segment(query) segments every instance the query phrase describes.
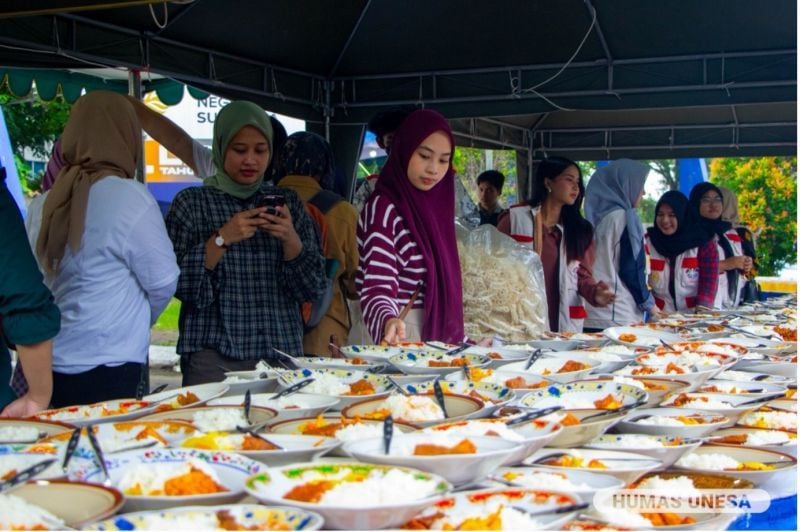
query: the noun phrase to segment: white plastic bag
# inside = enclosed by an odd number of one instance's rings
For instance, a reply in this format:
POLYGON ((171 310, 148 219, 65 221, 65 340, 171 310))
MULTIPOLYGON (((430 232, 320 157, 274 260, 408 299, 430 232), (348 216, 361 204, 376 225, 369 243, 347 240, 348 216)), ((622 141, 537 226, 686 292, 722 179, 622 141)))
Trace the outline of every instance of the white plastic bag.
POLYGON ((465 333, 471 338, 497 337, 507 342, 516 343, 525 342, 539 337, 547 330, 548 312, 541 259, 530 247, 521 245, 489 224, 483 225, 471 231, 457 222, 456 229, 462 275, 465 333))

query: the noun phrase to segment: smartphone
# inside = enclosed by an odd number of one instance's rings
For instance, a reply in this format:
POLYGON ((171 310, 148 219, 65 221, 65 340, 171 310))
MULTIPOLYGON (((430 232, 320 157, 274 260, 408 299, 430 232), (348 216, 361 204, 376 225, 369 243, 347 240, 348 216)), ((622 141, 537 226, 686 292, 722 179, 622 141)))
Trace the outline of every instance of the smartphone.
POLYGON ((257 207, 266 207, 269 214, 274 215, 278 214, 276 207, 285 205, 285 199, 284 195, 280 194, 265 194, 260 200, 257 207))

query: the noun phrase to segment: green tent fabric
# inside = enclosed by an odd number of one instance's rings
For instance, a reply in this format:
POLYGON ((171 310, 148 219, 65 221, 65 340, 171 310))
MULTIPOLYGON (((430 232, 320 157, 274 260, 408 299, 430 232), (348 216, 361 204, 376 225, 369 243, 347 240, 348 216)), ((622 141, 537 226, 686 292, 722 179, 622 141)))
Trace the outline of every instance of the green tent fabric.
MULTIPOLYGON (((128 82, 124 80, 112 80, 90 75, 62 70, 50 70, 11 68, 0 68, 0 86, 5 85, 11 94, 20 98, 27 96, 31 91, 35 81, 38 94, 42 100, 49 101, 61 95, 67 102, 72 103, 77 100, 84 91, 89 92, 93 90, 108 90, 121 93, 128 93, 128 82)), ((143 88, 145 92, 155 91, 162 102, 168 105, 177 105, 184 95, 183 84, 169 79, 143 80, 143 88)), ((205 99, 209 94, 201 90, 189 87, 189 94, 196 99, 205 99)))

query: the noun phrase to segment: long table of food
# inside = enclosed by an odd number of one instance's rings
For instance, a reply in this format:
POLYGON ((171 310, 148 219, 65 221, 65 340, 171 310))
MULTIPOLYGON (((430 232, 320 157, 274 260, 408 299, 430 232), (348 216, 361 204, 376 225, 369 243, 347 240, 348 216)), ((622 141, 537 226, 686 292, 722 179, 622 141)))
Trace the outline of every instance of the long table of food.
POLYGON ((45 411, 30 419, 0 419, 0 529, 167 530, 359 530, 392 529, 469 530, 796 529, 797 381, 796 301, 786 297, 734 310, 670 316, 657 322, 610 328, 601 333, 553 334, 521 344, 482 347, 413 342, 387 346, 345 345, 338 359, 283 355, 271 365, 261 361, 253 371, 228 373, 224 382, 170 389, 142 397, 45 411))

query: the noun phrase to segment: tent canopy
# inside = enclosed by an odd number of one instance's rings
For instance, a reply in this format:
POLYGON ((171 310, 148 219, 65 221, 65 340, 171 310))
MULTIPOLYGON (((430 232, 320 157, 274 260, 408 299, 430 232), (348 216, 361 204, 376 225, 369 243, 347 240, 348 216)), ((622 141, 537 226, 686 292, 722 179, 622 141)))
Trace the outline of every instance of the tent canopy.
POLYGON ((273 111, 307 120, 312 128, 329 135, 341 162, 352 167, 365 122, 379 109, 404 104, 436 108, 452 119, 460 144, 527 149, 534 158, 553 152, 581 159, 777 155, 796 153, 796 3, 791 0, 661 0, 497 0, 407 0, 401 1, 357 0, 330 2, 319 0, 176 0, 165 3, 142 0, 36 2, 40 10, 32 11, 29 0, 8 0, 0 5, 0 66, 58 69, 113 65, 158 74, 225 97, 250 99, 273 111))

